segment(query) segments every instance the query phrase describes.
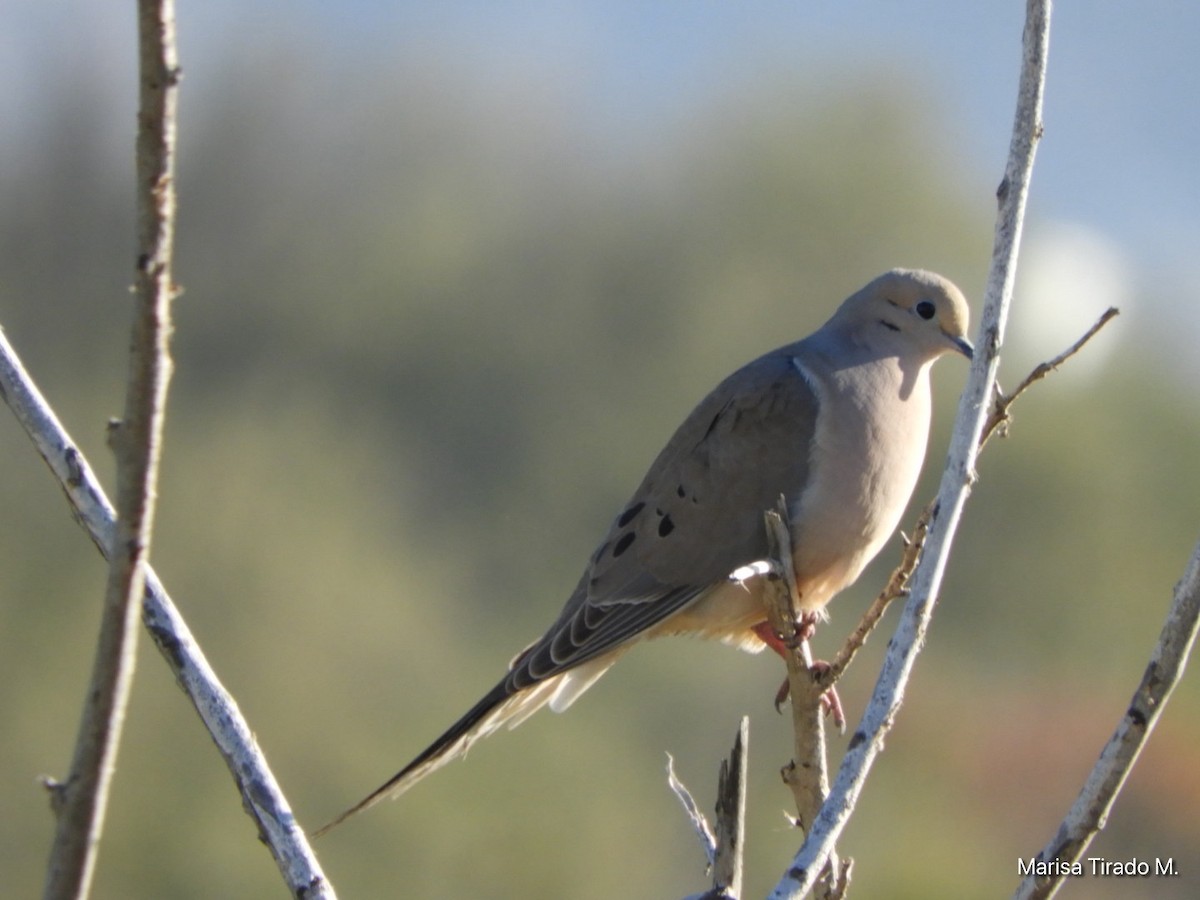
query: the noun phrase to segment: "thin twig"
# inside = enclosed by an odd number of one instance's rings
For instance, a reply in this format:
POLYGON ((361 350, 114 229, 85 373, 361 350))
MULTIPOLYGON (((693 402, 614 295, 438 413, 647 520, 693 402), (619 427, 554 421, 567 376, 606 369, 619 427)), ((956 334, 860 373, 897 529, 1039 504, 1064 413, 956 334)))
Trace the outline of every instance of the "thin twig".
POLYGON ((993 405, 983 429, 979 444, 981 450, 992 435, 999 430, 1003 434, 1010 420, 1009 410, 1013 403, 1032 385, 1054 371, 1076 354, 1112 319, 1119 315, 1119 309, 1111 306, 1098 319, 1085 334, 1067 349, 1052 359, 1036 366, 1010 395, 1006 395, 996 386, 993 405))
POLYGON ((1016 112, 1005 173, 997 194, 1000 206, 976 356, 960 402, 947 463, 931 519, 922 556, 912 576, 911 592, 891 641, 870 702, 850 742, 833 787, 806 840, 770 895, 775 900, 800 897, 812 889, 857 803, 868 774, 901 705, 907 682, 928 628, 953 539, 974 475, 974 464, 992 390, 1015 277, 1015 264, 1036 147, 1042 133, 1041 113, 1048 49, 1050 0, 1027 0, 1022 66, 1016 112))
POLYGON ((143 0, 139 3, 140 93, 136 161, 139 253, 135 288, 136 300, 124 418, 111 434, 117 465, 117 525, 109 557, 110 566, 95 659, 67 783, 55 787, 56 834, 48 866, 44 896, 55 900, 88 896, 135 663, 138 603, 144 591, 145 563, 150 550, 157 474, 170 368, 168 344, 171 327, 170 308, 175 291, 171 276, 175 205, 174 180, 175 122, 179 73, 174 36, 173 0, 143 0))
POLYGON ((887 584, 864 613, 858 624, 845 641, 827 670, 817 677, 822 686, 833 686, 849 666, 883 616, 893 600, 909 595, 908 583, 922 552, 934 506, 930 504, 923 510, 914 527, 912 536, 904 538, 904 550, 901 561, 893 571, 887 584))
POLYGON ((1175 588, 1173 601, 1150 660, 1127 708, 1056 835, 1038 854, 1031 874, 1022 881, 1014 895, 1015 900, 1041 900, 1054 896, 1069 871, 1069 863, 1076 861, 1083 855, 1093 838, 1104 826, 1117 796, 1163 711, 1172 691, 1182 676, 1200 624, 1200 545, 1198 541, 1182 577, 1175 588))
POLYGON ((717 839, 712 827, 700 809, 691 792, 675 772, 673 755, 667 753, 667 767, 668 787, 680 802, 696 835, 706 859, 706 871, 711 870, 715 863, 717 852, 717 839))
MULTIPOLYGON (((142 603, 143 624, 204 723, 233 776, 246 809, 257 826, 259 837, 268 846, 293 897, 309 900, 333 900, 336 896, 311 848, 235 700, 222 685, 151 567, 147 567, 145 593, 142 603)), ((75 516, 102 554, 107 554, 115 529, 114 511, 90 466, 41 395, 0 329, 0 396, 5 400, 60 484, 75 516)))

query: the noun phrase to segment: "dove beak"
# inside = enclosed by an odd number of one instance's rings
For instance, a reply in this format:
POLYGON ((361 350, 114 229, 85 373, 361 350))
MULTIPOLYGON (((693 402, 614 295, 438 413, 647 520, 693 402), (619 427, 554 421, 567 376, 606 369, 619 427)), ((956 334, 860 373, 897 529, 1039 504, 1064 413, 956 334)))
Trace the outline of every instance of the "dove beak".
POLYGON ((958 337, 946 335, 953 349, 960 353, 969 360, 973 360, 974 348, 971 342, 966 337, 958 337))

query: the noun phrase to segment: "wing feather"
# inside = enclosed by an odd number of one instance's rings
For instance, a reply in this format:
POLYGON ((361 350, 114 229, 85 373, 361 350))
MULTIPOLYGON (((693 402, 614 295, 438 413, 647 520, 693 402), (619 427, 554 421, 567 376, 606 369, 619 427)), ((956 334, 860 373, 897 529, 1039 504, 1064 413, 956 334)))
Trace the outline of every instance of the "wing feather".
POLYGON ((666 445, 600 545, 555 624, 515 662, 507 680, 516 691, 600 656, 640 635, 696 600, 713 585, 724 581, 735 568, 765 557, 767 550, 762 515, 782 494, 793 504, 805 487, 818 412, 818 397, 791 362, 794 345, 760 358, 732 375, 697 406, 666 445))

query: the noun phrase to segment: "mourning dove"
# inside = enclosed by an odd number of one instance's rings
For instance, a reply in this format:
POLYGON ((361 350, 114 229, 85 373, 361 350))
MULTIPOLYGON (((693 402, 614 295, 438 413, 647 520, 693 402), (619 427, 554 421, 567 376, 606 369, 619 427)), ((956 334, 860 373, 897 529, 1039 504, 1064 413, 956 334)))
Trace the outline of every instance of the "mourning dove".
POLYGON ((730 574, 769 555, 763 516, 783 495, 789 512, 797 586, 803 613, 814 614, 855 579, 895 530, 916 483, 926 450, 931 410, 929 371, 934 360, 954 350, 970 358, 974 349, 965 336, 970 312, 960 289, 943 277, 926 271, 895 269, 877 278, 845 300, 830 319, 811 336, 768 353, 732 373, 698 404, 669 440, 587 564, 580 580, 552 627, 511 662, 507 674, 481 700, 394 777, 319 831, 323 832, 387 796, 397 796, 501 726, 514 727, 545 705, 561 713, 634 644, 644 639, 676 634, 699 635, 758 652, 769 639, 760 577, 732 578, 730 574))

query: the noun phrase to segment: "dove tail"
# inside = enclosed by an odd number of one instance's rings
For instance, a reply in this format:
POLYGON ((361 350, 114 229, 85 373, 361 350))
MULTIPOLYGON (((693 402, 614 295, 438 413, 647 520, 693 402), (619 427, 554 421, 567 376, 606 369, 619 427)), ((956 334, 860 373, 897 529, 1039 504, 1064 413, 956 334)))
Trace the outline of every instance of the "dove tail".
POLYGON ((454 759, 465 754, 474 742, 492 731, 511 716, 502 714, 505 708, 513 705, 513 701, 524 699, 522 695, 537 690, 513 693, 505 679, 498 684, 445 732, 394 776, 363 799, 314 832, 314 837, 320 837, 352 816, 369 808, 388 797, 397 797, 427 775, 454 759))
POLYGON ((555 708, 561 710, 611 665, 612 660, 605 660, 605 665, 596 667, 599 671, 591 674, 586 684, 579 685, 577 672, 564 672, 519 689, 512 686, 507 677, 498 684, 445 732, 393 777, 359 802, 313 833, 313 837, 320 837, 347 819, 387 798, 395 798, 425 777, 449 762, 464 755, 476 741, 492 733, 502 726, 515 727, 554 698, 559 689, 570 687, 571 696, 555 708))

